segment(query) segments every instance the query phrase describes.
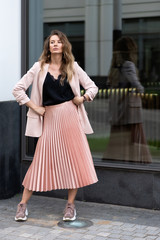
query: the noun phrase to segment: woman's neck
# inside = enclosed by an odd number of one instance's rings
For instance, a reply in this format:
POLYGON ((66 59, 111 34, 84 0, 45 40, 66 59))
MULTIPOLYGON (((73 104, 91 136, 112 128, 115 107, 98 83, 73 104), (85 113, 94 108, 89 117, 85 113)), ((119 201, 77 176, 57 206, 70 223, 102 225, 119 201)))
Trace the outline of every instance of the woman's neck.
POLYGON ((62 62, 62 54, 52 54, 51 56, 51 60, 50 64, 53 65, 59 65, 60 66, 62 62))

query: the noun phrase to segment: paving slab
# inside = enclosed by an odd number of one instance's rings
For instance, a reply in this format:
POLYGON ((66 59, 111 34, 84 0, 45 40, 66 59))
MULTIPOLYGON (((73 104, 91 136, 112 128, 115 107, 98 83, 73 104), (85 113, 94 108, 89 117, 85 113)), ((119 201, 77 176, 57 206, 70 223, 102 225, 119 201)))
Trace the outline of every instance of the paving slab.
POLYGON ((86 221, 91 221, 93 225, 83 228, 63 228, 58 226, 58 222, 62 221, 64 207, 66 204, 66 200, 62 199, 33 195, 28 204, 29 215, 27 222, 15 222, 14 219, 17 205, 21 198, 21 194, 18 194, 9 199, 0 200, 0 240, 39 240, 43 239, 48 240, 66 240, 70 239, 77 240, 81 239, 84 240, 88 239, 95 240, 153 240, 160 240, 160 212, 157 210, 153 210, 143 209, 113 205, 78 201, 75 202, 77 211, 77 220, 86 221))

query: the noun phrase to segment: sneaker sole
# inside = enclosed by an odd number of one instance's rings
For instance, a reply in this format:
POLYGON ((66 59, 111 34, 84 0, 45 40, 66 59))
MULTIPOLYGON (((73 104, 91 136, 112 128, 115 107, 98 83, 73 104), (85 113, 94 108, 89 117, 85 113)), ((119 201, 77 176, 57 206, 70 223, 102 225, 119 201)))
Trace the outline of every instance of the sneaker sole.
POLYGON ((26 221, 27 219, 26 215, 24 218, 16 218, 15 216, 15 221, 26 221))
POLYGON ((67 218, 63 217, 63 221, 72 221, 76 220, 76 211, 75 209, 74 217, 72 218, 67 218))

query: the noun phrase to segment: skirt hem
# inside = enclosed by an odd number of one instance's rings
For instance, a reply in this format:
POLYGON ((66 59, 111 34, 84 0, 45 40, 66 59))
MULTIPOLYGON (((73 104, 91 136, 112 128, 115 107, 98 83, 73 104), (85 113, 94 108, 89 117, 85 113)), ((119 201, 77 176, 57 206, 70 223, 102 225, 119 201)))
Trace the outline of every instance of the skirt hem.
POLYGON ((81 188, 94 184, 98 182, 98 180, 95 181, 95 182, 83 185, 84 186, 73 187, 55 188, 44 190, 35 190, 34 188, 34 190, 30 188, 26 187, 22 184, 22 186, 30 191, 37 192, 46 192, 56 190, 64 190, 71 189, 75 189, 79 188, 77 189, 81 188))

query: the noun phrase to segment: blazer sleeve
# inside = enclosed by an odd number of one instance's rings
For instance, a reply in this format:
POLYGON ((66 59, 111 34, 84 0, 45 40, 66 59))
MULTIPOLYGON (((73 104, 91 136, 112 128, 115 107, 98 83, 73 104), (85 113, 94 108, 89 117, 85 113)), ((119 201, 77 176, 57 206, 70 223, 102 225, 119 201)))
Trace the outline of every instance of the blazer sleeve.
POLYGON ((98 87, 95 84, 89 77, 85 71, 79 66, 77 62, 75 62, 76 69, 78 74, 80 85, 85 89, 85 93, 89 96, 91 102, 93 100, 96 95, 98 91, 98 87))
POLYGON ((25 104, 30 101, 30 99, 26 93, 26 91, 32 83, 33 82, 36 71, 39 64, 37 61, 27 72, 18 82, 15 86, 12 92, 14 96, 15 97, 17 102, 18 102, 20 106, 21 105, 25 104))
POLYGON ((141 84, 139 80, 136 72, 136 68, 134 63, 130 61, 126 61, 123 66, 122 71, 122 73, 128 81, 129 82, 130 82, 132 88, 136 88, 139 93, 143 93, 144 92, 144 88, 141 84))

